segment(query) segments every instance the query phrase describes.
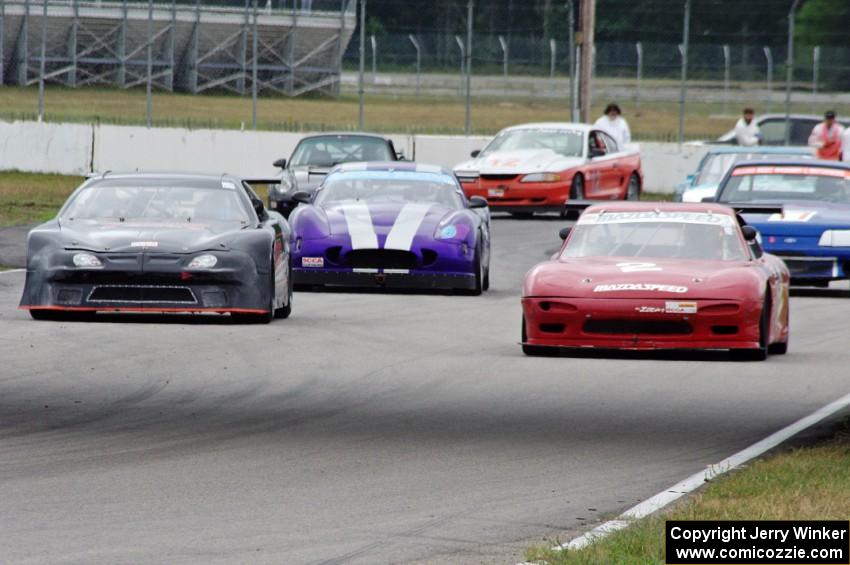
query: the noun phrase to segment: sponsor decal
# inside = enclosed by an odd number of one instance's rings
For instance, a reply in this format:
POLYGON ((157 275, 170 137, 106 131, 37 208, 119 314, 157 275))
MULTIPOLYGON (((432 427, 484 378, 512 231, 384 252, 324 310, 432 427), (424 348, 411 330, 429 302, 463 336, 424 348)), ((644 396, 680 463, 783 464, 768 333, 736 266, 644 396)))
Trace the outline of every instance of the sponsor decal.
POLYGON ((818 213, 815 211, 791 210, 786 210, 781 213, 776 213, 771 215, 768 219, 768 221, 775 222, 779 221, 794 222, 808 222, 818 213))
POLYGON ((631 272, 661 271, 662 268, 653 263, 629 262, 617 263, 616 265, 623 273, 631 272))
POLYGON ((141 247, 145 248, 150 247, 158 247, 158 242, 156 241, 138 241, 136 242, 131 242, 130 247, 141 247))
POLYGON ((647 306, 640 306, 635 308, 636 311, 640 313, 664 313, 665 309, 661 307, 647 306))
POLYGON ((680 211, 645 210, 645 211, 586 213, 579 217, 577 224, 612 224, 619 223, 652 222, 683 223, 713 225, 728 227, 735 226, 735 220, 730 214, 720 213, 711 213, 680 211))
POLYGON ((697 302, 677 302, 667 301, 665 304, 665 312, 673 314, 693 314, 697 313, 697 302))
POLYGON ((324 260, 323 257, 302 257, 302 267, 309 268, 323 268, 324 264, 324 260))
POLYGON ((671 285, 652 283, 617 283, 615 284, 602 284, 595 287, 593 292, 607 292, 630 291, 638 291, 663 292, 677 294, 682 294, 688 292, 688 287, 684 286, 671 285))

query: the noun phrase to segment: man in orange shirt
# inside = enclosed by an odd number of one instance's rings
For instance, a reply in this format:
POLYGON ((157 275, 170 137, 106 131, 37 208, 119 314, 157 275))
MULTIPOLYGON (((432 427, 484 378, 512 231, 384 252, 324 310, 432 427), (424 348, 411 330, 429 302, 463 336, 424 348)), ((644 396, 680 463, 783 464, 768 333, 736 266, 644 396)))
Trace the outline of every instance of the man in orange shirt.
POLYGON ((835 121, 835 111, 827 111, 824 116, 824 121, 814 127, 808 141, 809 145, 816 148, 816 155, 819 159, 832 160, 840 160, 842 151, 842 135, 845 129, 835 121))

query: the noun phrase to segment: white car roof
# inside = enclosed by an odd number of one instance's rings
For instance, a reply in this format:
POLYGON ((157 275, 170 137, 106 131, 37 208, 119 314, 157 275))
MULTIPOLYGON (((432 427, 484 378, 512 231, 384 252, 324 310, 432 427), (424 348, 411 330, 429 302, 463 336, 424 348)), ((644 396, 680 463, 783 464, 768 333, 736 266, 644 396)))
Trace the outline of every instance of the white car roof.
POLYGON ((529 129, 537 129, 562 130, 564 129, 580 131, 585 133, 593 129, 591 125, 582 123, 566 122, 540 122, 538 123, 530 123, 511 126, 503 129, 502 132, 529 129))

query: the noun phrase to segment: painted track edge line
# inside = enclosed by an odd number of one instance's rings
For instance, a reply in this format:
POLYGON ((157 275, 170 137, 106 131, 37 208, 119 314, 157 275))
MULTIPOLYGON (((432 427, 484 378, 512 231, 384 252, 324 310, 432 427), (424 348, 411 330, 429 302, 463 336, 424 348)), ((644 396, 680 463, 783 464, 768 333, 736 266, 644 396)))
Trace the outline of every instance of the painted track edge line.
POLYGON ((660 510, 706 483, 760 456, 808 428, 817 424, 850 406, 850 392, 844 396, 834 401, 744 449, 666 489, 626 510, 615 519, 605 522, 567 543, 552 547, 556 551, 568 549, 574 550, 581 549, 615 532, 626 528, 633 522, 660 510))

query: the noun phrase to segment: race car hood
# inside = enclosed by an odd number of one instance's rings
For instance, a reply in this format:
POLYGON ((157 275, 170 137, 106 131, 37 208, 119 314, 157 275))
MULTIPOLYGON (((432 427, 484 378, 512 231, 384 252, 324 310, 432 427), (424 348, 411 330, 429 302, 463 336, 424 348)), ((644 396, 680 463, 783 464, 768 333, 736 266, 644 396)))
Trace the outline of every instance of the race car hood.
POLYGON ((599 258, 567 258, 543 263, 533 268, 525 278, 524 296, 553 296, 608 299, 629 298, 678 299, 721 298, 742 299, 742 289, 747 287, 747 281, 754 281, 750 261, 703 261, 674 259, 657 259, 613 258, 603 257, 599 258))
POLYGON ((192 222, 162 222, 152 221, 106 222, 79 219, 74 221, 64 221, 57 230, 61 235, 66 249, 81 249, 93 251, 128 252, 148 251, 162 253, 189 253, 211 249, 225 250, 229 248, 227 241, 234 231, 244 227, 240 224, 231 222, 196 223, 192 222))
POLYGON ((447 225, 454 220, 461 224, 464 219, 460 211, 435 203, 391 203, 369 204, 354 201, 345 203, 336 203, 323 208, 329 224, 331 235, 349 235, 355 248, 361 246, 370 240, 377 241, 379 247, 383 248, 392 231, 396 246, 408 247, 416 236, 432 238, 439 225, 447 225))
POLYGON ((828 202, 790 201, 784 203, 782 214, 745 214, 743 218, 764 236, 786 236, 819 237, 826 229, 850 229, 850 205, 828 202))
POLYGON ((455 168, 455 172, 459 174, 463 172, 477 172, 482 175, 497 174, 526 174, 538 172, 558 172, 582 165, 586 160, 580 157, 565 157, 549 149, 529 149, 524 150, 496 151, 475 159, 462 163, 455 168))

